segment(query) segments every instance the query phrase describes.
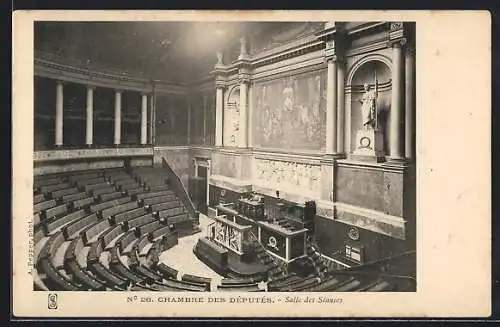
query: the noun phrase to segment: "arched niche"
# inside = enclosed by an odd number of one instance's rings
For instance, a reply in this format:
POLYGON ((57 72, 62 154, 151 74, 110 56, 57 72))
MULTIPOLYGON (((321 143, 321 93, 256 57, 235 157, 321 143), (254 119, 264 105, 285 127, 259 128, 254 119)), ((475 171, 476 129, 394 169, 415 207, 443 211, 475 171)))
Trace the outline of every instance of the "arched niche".
POLYGON ((391 96, 391 69, 392 65, 390 59, 381 55, 371 55, 361 59, 353 65, 347 77, 346 94, 346 100, 347 110, 349 114, 348 127, 348 145, 347 149, 350 154, 355 150, 356 140, 356 134, 361 127, 361 104, 360 100, 365 92, 363 87, 365 83, 369 84, 372 90, 375 84, 375 75, 378 83, 378 98, 377 102, 378 114, 378 126, 383 131, 384 137, 384 153, 389 153, 389 127, 391 96))
POLYGON ((230 89, 226 98, 226 102, 224 108, 224 125, 223 142, 224 146, 238 146, 239 124, 239 116, 240 110, 239 106, 240 98, 240 91, 239 86, 235 86, 230 89))

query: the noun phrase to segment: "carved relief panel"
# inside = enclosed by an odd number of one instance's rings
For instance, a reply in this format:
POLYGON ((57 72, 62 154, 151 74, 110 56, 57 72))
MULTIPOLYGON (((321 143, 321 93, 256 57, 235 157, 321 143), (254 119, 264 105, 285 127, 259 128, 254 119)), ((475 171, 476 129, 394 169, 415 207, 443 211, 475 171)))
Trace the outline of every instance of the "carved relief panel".
POLYGON ((263 159, 255 159, 253 169, 254 183, 259 186, 297 194, 305 193, 314 197, 321 190, 321 166, 287 161, 278 161, 263 159))

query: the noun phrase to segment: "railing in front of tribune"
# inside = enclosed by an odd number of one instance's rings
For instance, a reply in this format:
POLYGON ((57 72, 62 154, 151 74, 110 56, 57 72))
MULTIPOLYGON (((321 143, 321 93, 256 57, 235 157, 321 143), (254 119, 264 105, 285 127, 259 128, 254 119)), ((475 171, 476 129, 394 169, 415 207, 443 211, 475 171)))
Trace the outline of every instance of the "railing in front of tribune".
POLYGON ((195 220, 197 225, 199 225, 199 211, 196 210, 194 205, 189 196, 187 191, 179 177, 171 167, 165 158, 162 158, 162 162, 163 166, 167 171, 169 179, 169 186, 171 186, 182 201, 186 207, 190 216, 195 220))

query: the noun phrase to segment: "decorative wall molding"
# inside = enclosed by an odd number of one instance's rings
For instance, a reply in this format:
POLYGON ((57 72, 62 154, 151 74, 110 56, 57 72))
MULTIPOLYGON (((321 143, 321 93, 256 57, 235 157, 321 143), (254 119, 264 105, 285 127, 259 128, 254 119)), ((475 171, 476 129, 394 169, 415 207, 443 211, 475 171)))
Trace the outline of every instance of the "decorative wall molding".
POLYGON ((388 215, 379 211, 358 207, 338 202, 335 205, 335 220, 379 233, 403 240, 406 238, 405 233, 406 221, 401 217, 388 215))
POLYGON ((359 68, 368 62, 373 61, 379 61, 383 63, 388 67, 391 72, 392 70, 392 60, 388 57, 383 55, 377 54, 372 54, 364 57, 355 62, 351 67, 347 75, 346 85, 350 85, 352 84, 352 80, 355 74, 359 68))
POLYGON ((211 175, 209 181, 210 185, 212 185, 230 190, 239 193, 244 193, 251 192, 252 188, 251 181, 245 181, 220 175, 211 175))
POLYGON ((61 150, 39 151, 34 152, 33 159, 36 162, 67 160, 100 159, 118 157, 136 157, 153 156, 153 147, 138 147, 136 148, 116 148, 94 149, 83 149, 61 150))
POLYGON ((397 165, 391 166, 385 165, 384 163, 366 162, 349 159, 340 159, 336 161, 338 167, 344 167, 360 169, 369 170, 373 170, 385 172, 398 173, 402 174, 405 172, 406 166, 402 165, 396 166, 397 165))

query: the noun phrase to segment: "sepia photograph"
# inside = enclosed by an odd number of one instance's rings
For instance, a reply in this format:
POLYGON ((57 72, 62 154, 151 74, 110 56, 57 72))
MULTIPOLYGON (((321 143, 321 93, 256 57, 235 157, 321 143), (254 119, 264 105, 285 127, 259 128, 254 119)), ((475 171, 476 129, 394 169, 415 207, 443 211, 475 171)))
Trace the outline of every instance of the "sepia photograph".
POLYGON ((416 291, 415 210, 415 95, 414 22, 49 22, 37 21, 35 25, 34 144, 33 224, 34 234, 34 289, 56 291, 132 291, 361 292, 399 292, 416 291))
MULTIPOLYGON (((213 305, 212 316, 270 315, 277 314, 329 316, 361 315, 352 311, 359 295, 361 307, 379 301, 369 293, 421 301, 412 310, 400 308, 401 300, 380 301, 380 315, 399 316, 440 312, 421 309, 426 303, 416 296, 432 291, 448 297, 457 292, 441 292, 427 269, 449 264, 447 259, 432 251, 439 247, 429 239, 439 230, 451 248, 460 237, 448 221, 457 216, 446 208, 459 206, 446 201, 446 195, 464 205, 475 190, 437 180, 442 171, 431 151, 445 149, 437 144, 449 140, 443 120, 438 125, 439 103, 433 88, 430 96, 419 96, 416 89, 430 85, 419 78, 431 69, 420 49, 433 49, 433 40, 422 42, 420 32, 427 24, 417 16, 391 15, 268 15, 172 15, 164 19, 86 14, 70 18, 36 16, 22 29, 31 35, 31 48, 13 65, 24 66, 30 97, 14 92, 22 101, 24 114, 14 119, 16 133, 29 130, 14 148, 23 158, 13 195, 19 211, 14 210, 14 242, 22 243, 22 270, 21 290, 13 294, 33 294, 31 305, 39 315, 72 316, 70 309, 90 315, 135 315, 154 308, 150 313, 171 316, 205 315, 196 306, 213 305), (293 312, 296 305, 315 306, 313 311, 293 312), (113 311, 106 311, 106 299, 113 299, 113 311), (438 192, 439 187, 462 193, 438 192), (429 148, 427 140, 441 140, 429 148)), ((488 303, 477 300, 471 311, 487 312, 488 303)), ((477 255, 477 268, 484 272, 489 262, 477 255)), ((432 53, 435 59, 451 53, 440 48, 432 53)), ((485 299, 484 287, 477 286, 478 299, 485 299)), ((475 203, 478 215, 486 212, 475 203)), ((460 112, 451 120, 458 123, 460 112)))

